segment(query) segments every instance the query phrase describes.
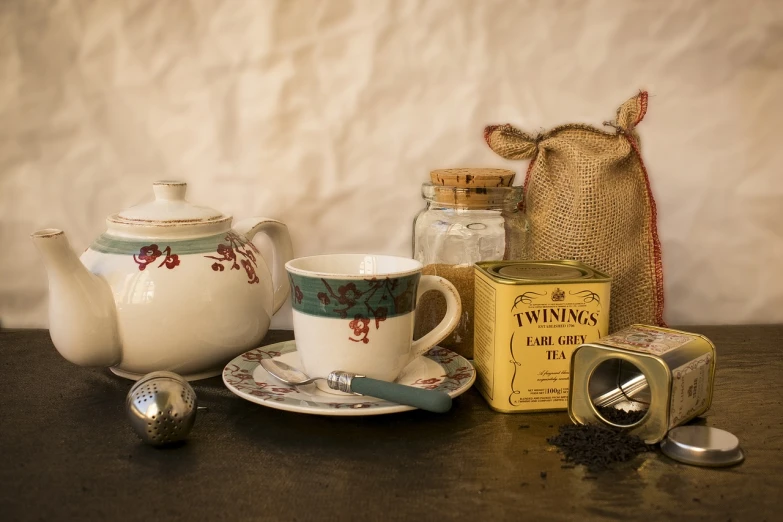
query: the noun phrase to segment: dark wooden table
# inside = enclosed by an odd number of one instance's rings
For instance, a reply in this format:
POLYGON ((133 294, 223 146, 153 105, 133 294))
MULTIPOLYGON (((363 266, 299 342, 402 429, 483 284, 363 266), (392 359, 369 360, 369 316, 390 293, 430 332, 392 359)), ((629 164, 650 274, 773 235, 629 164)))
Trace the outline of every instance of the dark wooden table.
MULTIPOLYGON (((545 440, 569 419, 565 413, 503 415, 491 411, 474 389, 455 401, 453 410, 444 416, 419 411, 365 418, 333 418, 304 415, 268 409, 233 396, 218 377, 194 383, 200 405, 204 406, 186 444, 169 450, 144 446, 132 432, 122 409, 130 383, 103 369, 77 368, 55 352, 46 330, 0 330, 0 519, 7 521, 38 520, 143 520, 147 521, 254 520, 692 520, 783 520, 783 439, 781 397, 783 390, 783 326, 689 328, 707 335, 718 345, 718 366, 714 403, 703 422, 731 431, 739 437, 747 458, 741 466, 727 469, 704 469, 676 463, 655 452, 592 478, 583 468, 563 469, 559 454, 545 440)), ((265 343, 291 338, 291 332, 271 332, 265 343)))

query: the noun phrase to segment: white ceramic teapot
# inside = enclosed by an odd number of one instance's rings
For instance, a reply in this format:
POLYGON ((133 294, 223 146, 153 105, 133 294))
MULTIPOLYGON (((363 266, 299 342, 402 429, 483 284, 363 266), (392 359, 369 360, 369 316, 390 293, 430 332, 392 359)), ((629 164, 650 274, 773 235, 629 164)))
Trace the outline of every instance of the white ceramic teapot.
POLYGON ((85 366, 108 366, 116 375, 136 379, 151 371, 171 370, 191 380, 217 375, 228 360, 258 344, 268 330, 272 316, 284 302, 289 291, 284 264, 293 257, 287 226, 278 221, 261 218, 245 219, 231 228, 232 218, 212 209, 193 205, 185 200, 186 183, 177 181, 161 181, 153 184, 155 200, 107 217, 107 228, 78 259, 61 230, 47 229, 35 232, 32 237, 43 257, 48 273, 50 296, 50 334, 55 347, 68 361, 85 366), (271 270, 251 240, 256 233, 267 234, 274 246, 271 270))

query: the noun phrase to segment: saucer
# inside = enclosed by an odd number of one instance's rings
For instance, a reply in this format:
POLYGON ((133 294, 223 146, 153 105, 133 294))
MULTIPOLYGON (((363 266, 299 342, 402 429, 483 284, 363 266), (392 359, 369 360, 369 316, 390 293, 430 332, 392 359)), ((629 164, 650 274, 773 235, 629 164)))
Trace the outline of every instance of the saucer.
MULTIPOLYGON (((240 397, 261 405, 283 410, 309 414, 336 416, 362 416, 386 414, 412 410, 416 408, 366 396, 330 394, 319 389, 313 384, 295 387, 285 385, 273 377, 258 363, 264 358, 278 358, 283 362, 297 368, 302 368, 295 341, 287 341, 253 349, 233 359, 224 369, 222 375, 223 381, 229 390, 240 397)), ((447 392, 453 399, 465 392, 475 382, 476 374, 472 364, 461 356, 445 348, 435 347, 413 360, 403 371, 396 381, 401 384, 447 392)))

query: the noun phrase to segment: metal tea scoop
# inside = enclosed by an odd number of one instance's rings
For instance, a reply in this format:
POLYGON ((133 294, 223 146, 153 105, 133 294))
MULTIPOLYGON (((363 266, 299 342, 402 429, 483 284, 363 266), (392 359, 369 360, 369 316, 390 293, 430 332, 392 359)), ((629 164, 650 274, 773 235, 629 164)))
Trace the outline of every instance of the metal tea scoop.
POLYGON ((329 388, 343 392, 360 394, 439 413, 448 411, 451 407, 452 400, 449 395, 441 391, 422 389, 374 379, 348 372, 340 371, 332 371, 327 378, 319 377, 311 378, 301 371, 283 362, 273 359, 263 359, 260 363, 269 374, 285 384, 293 386, 307 385, 318 379, 326 379, 329 388))
POLYGON ((132 427, 143 442, 155 446, 159 446, 183 440, 186 438, 195 420, 197 408, 197 397, 189 383, 181 376, 175 373, 166 371, 157 371, 144 376, 131 387, 126 398, 126 411, 132 427))

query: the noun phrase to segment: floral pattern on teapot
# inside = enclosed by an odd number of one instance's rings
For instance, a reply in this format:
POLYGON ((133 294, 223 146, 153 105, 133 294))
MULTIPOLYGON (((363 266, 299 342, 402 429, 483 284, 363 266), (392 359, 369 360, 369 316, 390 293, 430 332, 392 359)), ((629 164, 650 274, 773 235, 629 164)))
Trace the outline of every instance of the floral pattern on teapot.
POLYGON ((221 257, 211 256, 203 256, 217 261, 211 265, 212 270, 217 271, 224 271, 226 266, 231 270, 239 270, 241 265, 245 270, 247 275, 249 284, 256 284, 260 281, 255 272, 257 263, 255 254, 259 254, 257 247, 251 242, 244 240, 237 233, 230 232, 225 236, 225 240, 229 243, 220 243, 217 248, 216 253, 221 257), (238 260, 237 255, 241 256, 244 258, 238 260))
POLYGON ((150 245, 141 247, 138 255, 134 254, 132 259, 137 263, 139 271, 144 271, 148 265, 154 262, 165 253, 166 255, 165 259, 157 266, 159 268, 165 265, 167 269, 172 269, 180 264, 179 256, 171 253, 171 248, 167 245, 163 252, 160 250, 157 244, 152 244, 150 245))
POLYGON ((161 258, 164 259, 155 267, 173 269, 181 264, 181 256, 186 254, 201 253, 217 254, 203 256, 215 261, 210 265, 213 271, 219 272, 245 269, 248 284, 258 284, 260 280, 256 272, 257 266, 257 257, 261 254, 255 245, 235 232, 229 232, 225 234, 192 240, 176 241, 163 247, 157 243, 143 244, 139 248, 139 242, 119 239, 104 235, 100 236, 90 247, 95 250, 103 253, 122 254, 129 254, 133 251, 132 259, 138 266, 138 271, 143 271, 161 258))

